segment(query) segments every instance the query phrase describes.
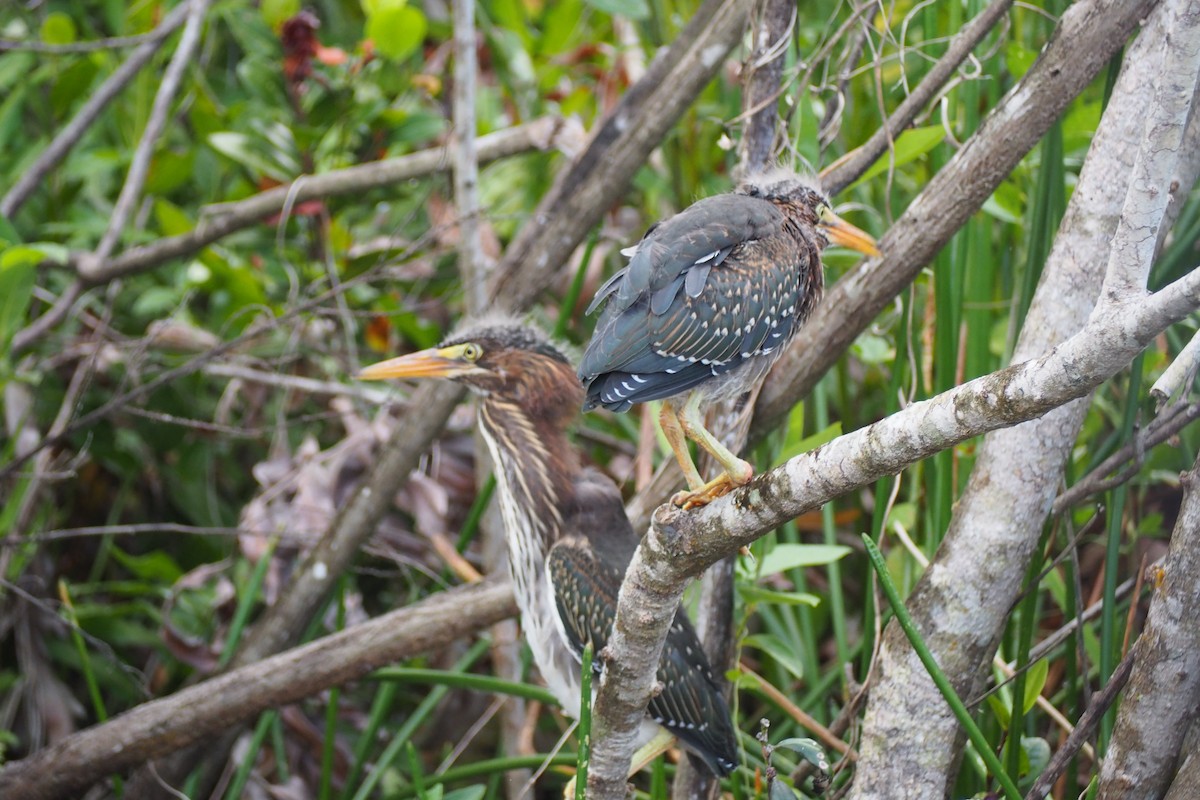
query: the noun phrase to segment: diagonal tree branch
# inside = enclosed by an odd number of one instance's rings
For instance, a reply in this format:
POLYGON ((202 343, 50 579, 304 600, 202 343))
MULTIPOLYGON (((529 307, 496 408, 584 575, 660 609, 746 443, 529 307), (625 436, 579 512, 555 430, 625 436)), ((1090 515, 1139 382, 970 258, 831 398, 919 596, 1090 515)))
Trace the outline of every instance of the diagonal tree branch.
POLYGON ((604 213, 622 196, 634 174, 723 63, 726 56, 742 37, 752 0, 706 0, 669 49, 661 53, 596 133, 590 148, 558 178, 527 225, 509 246, 497 271, 493 295, 502 306, 512 309, 524 308, 542 291, 604 213))
POLYGON ((517 612, 510 584, 485 582, 434 594, 426 599, 255 664, 225 673, 160 699, 147 702, 108 721, 72 735, 39 752, 0 770, 0 795, 7 800, 51 800, 80 796, 83 789, 102 777, 192 744, 207 736, 250 719, 269 708, 292 703, 330 687, 365 676, 379 666, 424 652, 481 630, 517 612))
POLYGON ((978 131, 934 178, 899 218, 879 244, 884 256, 864 262, 831 288, 785 354, 771 371, 757 403, 750 439, 757 442, 783 420, 798 398, 804 396, 878 313, 910 283, 1038 141, 1076 95, 1086 87, 1155 4, 1155 0, 1083 0, 1070 6, 1035 64, 982 123, 978 131))
MULTIPOLYGON (((975 694, 981 666, 993 655, 1018 595, 1089 404, 1081 398, 1026 424, 987 436, 933 565, 920 580, 906 603, 942 670, 960 693, 975 694), (987 586, 986 599, 970 587, 987 586)), ((1138 222, 1152 227, 1132 228, 1135 219, 1121 214, 1142 187, 1170 184, 1179 156, 1163 151, 1160 142, 1147 142, 1138 153, 1133 147, 1146 127, 1147 109, 1140 100, 1162 72, 1161 44, 1165 38, 1168 3, 1155 9, 1148 25, 1132 47, 1096 135, 1025 322, 1013 359, 1020 362, 1043 354, 1083 327, 1105 285, 1110 296, 1123 299, 1135 294, 1112 270, 1106 282, 1104 265, 1128 252, 1121 242, 1146 239, 1151 245, 1138 252, 1148 270, 1169 193, 1162 191, 1156 217, 1143 215, 1138 222), (1158 172, 1151 183, 1145 171, 1148 152, 1158 172)), ((874 686, 867 709, 859 770, 851 796, 870 799, 894 792, 915 796, 937 796, 949 790, 962 749, 962 736, 957 723, 900 630, 890 627, 883 637, 874 686), (922 717, 923 736, 905 737, 915 713, 922 717)), ((1181 137, 1186 119, 1176 119, 1181 137)))
POLYGON ((1032 419, 1085 394, 1121 370, 1164 329, 1200 307, 1200 270, 1196 270, 1151 297, 1128 296, 1097 310, 1083 330, 1042 357, 982 377, 909 407, 879 422, 840 437, 765 474, 706 507, 687 512, 664 505, 656 512, 653 526, 637 550, 622 586, 616 623, 607 649, 609 657, 596 702, 592 762, 589 774, 589 797, 623 798, 625 774, 633 748, 635 733, 653 688, 654 672, 674 609, 689 578, 794 517, 977 435, 1032 419))
POLYGON ((189 3, 179 3, 162 21, 159 25, 129 56, 121 65, 87 100, 72 119, 58 134, 47 148, 0 201, 0 216, 11 218, 18 212, 44 178, 62 161, 95 121, 103 110, 154 56, 167 37, 183 23, 189 8, 189 3))

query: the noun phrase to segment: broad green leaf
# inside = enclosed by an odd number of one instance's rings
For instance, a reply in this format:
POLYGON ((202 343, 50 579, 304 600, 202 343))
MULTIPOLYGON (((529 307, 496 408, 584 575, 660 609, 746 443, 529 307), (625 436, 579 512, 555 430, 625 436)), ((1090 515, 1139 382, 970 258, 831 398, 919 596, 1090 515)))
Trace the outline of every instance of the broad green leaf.
POLYGON ((880 364, 889 363, 895 359, 895 351, 890 342, 887 338, 868 332, 864 332, 855 341, 852 346, 853 351, 860 361, 866 364, 880 364))
POLYGON ((486 793, 487 786, 483 784, 478 784, 453 790, 444 796, 444 800, 480 800, 486 793))
POLYGON ((373 42, 377 53, 392 60, 402 60, 416 50, 423 40, 427 29, 427 22, 423 13, 418 9, 408 6, 405 0, 373 0, 373 10, 369 12, 365 33, 373 42))
POLYGON ((941 126, 928 126, 905 131, 896 139, 894 153, 885 153, 851 186, 857 186, 871 180, 877 176, 886 173, 889 168, 897 168, 911 162, 933 150, 944 139, 945 131, 941 126))
POLYGON ((119 548, 114 547, 111 552, 114 557, 118 561, 135 576, 144 580, 169 585, 175 583, 184 573, 175 561, 164 550, 157 550, 141 555, 134 555, 126 553, 119 548))
POLYGON ((177 236, 191 231, 194 227, 193 222, 184 211, 172 203, 162 198, 156 198, 154 202, 154 214, 160 230, 164 236, 177 236))
POLYGON ((290 181, 295 175, 287 173, 257 149, 253 140, 245 134, 234 132, 220 132, 211 134, 208 138, 210 145, 221 154, 261 175, 265 175, 281 182, 290 181))
POLYGON ((647 0, 584 0, 587 4, 599 10, 612 15, 619 15, 635 20, 646 19, 650 14, 650 9, 647 0))
POLYGON ((794 752, 819 770, 826 771, 830 769, 828 758, 824 750, 818 742, 810 738, 788 738, 777 743, 773 746, 776 750, 782 748, 794 752))
POLYGON ((743 639, 743 645, 755 648, 769 655, 782 666, 798 680, 804 679, 803 665, 793 648, 788 646, 777 637, 772 634, 756 634, 748 636, 743 639))
POLYGON ((162 286, 154 286, 143 291, 134 302, 131 311, 135 316, 145 319, 158 319, 178 307, 181 301, 180 294, 177 290, 162 286))
POLYGON ((737 590, 746 602, 768 603, 774 605, 806 605, 812 607, 819 605, 819 597, 806 592, 788 592, 769 589, 742 581, 737 583, 737 590))
POLYGON ((1032 779, 1042 773, 1048 765, 1051 757, 1051 748, 1045 739, 1038 737, 1021 737, 1022 755, 1022 777, 1032 779))
POLYGON ((786 543, 777 545, 763 556, 759 563, 758 576, 765 577, 796 568, 825 565, 835 562, 851 552, 850 548, 838 545, 794 544, 786 543))
POLYGON ((274 30, 279 30, 283 23, 298 13, 301 7, 300 0, 261 0, 260 7, 260 12, 264 21, 274 30))
POLYGON ((75 24, 71 17, 62 12, 52 12, 46 16, 41 27, 40 36, 43 42, 50 45, 62 45, 74 43, 77 35, 75 24))
POLYGON ((800 795, 780 777, 777 776, 769 781, 768 794, 769 800, 796 800, 800 795))
POLYGON ((1048 675, 1049 663, 1047 659, 1040 659, 1030 666, 1027 671, 1024 689, 1023 707, 1025 714, 1031 710, 1045 685, 1048 675))
POLYGON ((1009 706, 998 693, 994 693, 987 696, 987 701, 989 706, 996 717, 1001 727, 1007 729, 1011 719, 1009 706))
POLYGON ((41 261, 40 254, 34 248, 17 247, 7 249, 0 258, 0 354, 7 356, 9 343, 12 337, 23 325, 35 283, 36 265, 41 261), (26 257, 31 251, 38 258, 26 257))

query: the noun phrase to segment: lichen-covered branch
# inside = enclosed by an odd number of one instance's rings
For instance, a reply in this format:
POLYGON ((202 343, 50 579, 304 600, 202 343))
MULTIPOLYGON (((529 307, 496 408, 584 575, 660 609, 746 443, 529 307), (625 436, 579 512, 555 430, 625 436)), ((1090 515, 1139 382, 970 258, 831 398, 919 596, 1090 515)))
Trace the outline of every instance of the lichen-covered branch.
MULTIPOLYGON (((978 378, 792 459, 706 507, 686 512, 666 505, 657 510, 652 527, 633 558, 620 593, 616 624, 607 649, 609 657, 596 702, 589 796, 600 799, 624 797, 624 773, 632 753, 633 735, 653 688, 654 674, 665 636, 686 581, 710 565, 801 514, 975 436, 1035 418, 1087 393, 1122 369, 1159 333, 1200 307, 1200 269, 1152 296, 1117 299, 1097 310, 1083 330, 1042 357, 978 378)), ((936 564, 931 568, 932 580, 941 581, 946 577, 936 564)))
MULTIPOLYGON (((1009 617, 1009 609, 1022 590, 1025 575, 1087 410, 1087 401, 1081 399, 1055 409, 1036 420, 989 435, 980 448, 974 468, 932 566, 910 594, 907 605, 939 665, 960 694, 976 695, 981 666, 992 656, 1009 617)), ((1164 158, 1152 141, 1135 150, 1146 127, 1147 109, 1139 100, 1161 72, 1166 7, 1160 7, 1128 53, 1124 68, 1088 154, 1081 176, 1045 267, 1013 357, 1016 362, 1040 356, 1082 328, 1096 304, 1115 243, 1132 236, 1154 242, 1165 206, 1165 194, 1157 218, 1144 220, 1153 226, 1136 230, 1118 220, 1137 184, 1130 179, 1148 151, 1156 154, 1159 177, 1172 174, 1178 158, 1164 158)), ((959 726, 901 631, 893 627, 885 633, 876 667, 876 680, 866 712, 859 768, 850 797, 941 796, 952 784, 963 741, 959 726), (917 714, 922 721, 922 737, 903 736, 917 714)), ((1117 297, 1128 298, 1132 292, 1123 289, 1117 297)), ((1149 264, 1151 250, 1141 254, 1149 264)))
POLYGON ((754 442, 775 428, 863 330, 921 271, 1039 140, 1075 96, 1093 80, 1155 4, 1155 0, 1084 0, 1072 4, 1064 13, 1053 36, 1033 66, 982 123, 978 131, 933 178, 879 243, 884 256, 866 261, 831 287, 787 352, 772 368, 757 402, 750 439, 754 442))

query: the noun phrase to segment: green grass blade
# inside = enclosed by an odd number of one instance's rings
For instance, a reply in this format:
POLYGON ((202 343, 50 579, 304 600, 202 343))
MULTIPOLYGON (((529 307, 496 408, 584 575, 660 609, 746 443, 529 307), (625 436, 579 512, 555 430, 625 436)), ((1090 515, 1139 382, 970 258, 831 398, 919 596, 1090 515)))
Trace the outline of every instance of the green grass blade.
POLYGON ((881 588, 886 596, 899 624, 937 687, 978 752, 1004 790, 1008 800, 1022 800, 1021 794, 969 713, 923 641, 889 576, 885 560, 876 543, 865 533, 862 538, 881 588))
POLYGON ((377 670, 368 677, 372 680, 400 683, 427 683, 452 688, 462 688, 485 692, 514 696, 538 701, 549 706, 557 706, 558 702, 550 692, 542 687, 505 680, 493 676, 452 671, 404 667, 388 667, 377 670))
POLYGON ((581 669, 581 707, 577 730, 579 746, 577 757, 577 770, 574 795, 575 800, 585 800, 586 794, 588 765, 590 756, 591 697, 592 677, 593 645, 589 640, 583 651, 581 669))

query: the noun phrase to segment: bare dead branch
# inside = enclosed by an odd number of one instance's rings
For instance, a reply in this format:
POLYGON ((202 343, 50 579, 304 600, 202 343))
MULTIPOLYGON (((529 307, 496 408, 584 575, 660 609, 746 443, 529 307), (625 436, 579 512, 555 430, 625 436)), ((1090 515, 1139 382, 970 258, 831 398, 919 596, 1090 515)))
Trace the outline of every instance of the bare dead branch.
POLYGON ((138 706, 110 720, 72 735, 23 760, 7 764, 0 773, 0 794, 8 800, 50 800, 79 796, 82 789, 101 778, 194 743, 204 737, 254 717, 263 710, 297 701, 324 689, 365 676, 379 666, 442 646, 517 613, 511 587, 506 583, 483 583, 437 593, 419 602, 249 666, 237 669, 162 698, 138 706))
POLYGON ((1113 488, 1127 481, 1141 464, 1139 454, 1172 438, 1188 425, 1200 417, 1200 402, 1175 405, 1166 413, 1156 418, 1132 441, 1128 442, 1099 464, 1056 498, 1051 508, 1051 515, 1059 516, 1068 511, 1090 496, 1113 488), (1127 462, 1131 462, 1128 468, 1111 480, 1107 477, 1119 466, 1127 462))
POLYGON ((1025 800, 1042 800, 1051 790, 1055 782, 1095 730, 1104 714, 1114 702, 1126 684, 1138 655, 1139 648, 1135 646, 1124 657, 1103 689, 1094 695, 1087 709, 1076 725, 1074 731, 1060 747, 1027 794, 1025 800))
MULTIPOLYGON (((288 184, 274 188, 238 202, 209 207, 193 231, 129 250, 103 264, 89 265, 73 262, 85 283, 92 285, 130 274, 154 268, 170 260, 188 255, 234 232, 259 223, 262 219, 306 200, 355 194, 392 185, 414 178, 449 169, 447 148, 439 147, 391 159, 363 164, 314 176, 303 176, 288 184)), ((477 143, 480 162, 488 162, 533 149, 546 149, 554 145, 563 126, 560 120, 548 117, 481 137, 477 143)))
POLYGON ((1148 0, 1127 3, 1110 0, 1092 0, 1071 5, 1038 60, 981 124, 979 130, 934 178, 891 228, 879 245, 885 256, 866 261, 831 287, 791 346, 769 374, 756 406, 750 441, 758 441, 783 420, 798 398, 803 397, 880 311, 908 285, 1036 143, 1072 99, 1095 77, 1156 2, 1148 0))
POLYGON ((1012 5, 1012 0, 993 0, 978 16, 973 19, 955 36, 945 54, 936 62, 913 92, 904 99, 880 129, 873 134, 867 142, 844 156, 821 172, 822 187, 832 195, 836 195, 865 172, 882 154, 891 148, 896 137, 911 125, 916 116, 928 105, 980 41, 997 25, 1012 5))
POLYGON ((615 627, 607 649, 609 657, 596 702, 589 795, 598 798, 621 798, 636 730, 651 692, 654 672, 674 609, 689 578, 790 519, 972 437, 1033 418, 1085 394, 1122 369, 1164 329, 1200 307, 1200 269, 1148 298, 1130 297, 1099 310, 1084 329, 1041 358, 1003 369, 912 405, 879 422, 840 437, 753 480, 750 484, 698 510, 684 511, 665 505, 657 510, 652 527, 633 558, 621 590, 615 627))
POLYGON ((706 0, 676 40, 652 62, 645 75, 625 95, 594 136, 587 150, 567 169, 560 174, 534 214, 508 248, 497 271, 492 293, 500 305, 510 309, 524 308, 550 283, 557 271, 609 207, 623 195, 630 179, 686 108, 718 71, 727 54, 741 39, 752 0, 706 0))
MULTIPOLYGON (((985 439, 932 566, 925 571, 905 603, 944 674, 960 694, 977 695, 982 665, 992 658, 1035 551, 1066 462, 1088 412, 1085 399, 1064 405, 1027 424, 996 432, 985 439)), ((1121 212, 1146 189, 1131 177, 1139 168, 1173 175, 1179 158, 1155 141, 1141 141, 1148 119, 1158 119, 1157 111, 1138 101, 1162 74, 1161 35, 1150 34, 1138 40, 1089 151, 1085 168, 1044 270, 1013 357, 1018 362, 1043 355, 1083 327, 1090 315, 1103 315, 1107 297, 1121 304, 1144 291, 1144 285, 1133 291, 1104 266, 1117 257, 1142 257, 1147 276, 1168 201, 1164 191, 1153 213, 1138 218, 1137 225, 1121 212), (1121 242, 1146 238, 1151 245, 1131 254, 1121 249, 1121 242)), ((903 634, 895 625, 884 633, 877 668, 879 675, 865 715, 859 772, 850 796, 869 799, 888 792, 932 797, 950 790, 962 746, 962 731, 903 634), (900 736, 915 714, 922 715, 922 737, 900 736)), ((1156 24, 1163 23, 1165 5, 1154 14, 1156 24)))
POLYGON ((1200 462, 1182 477, 1184 497, 1163 568, 1153 572, 1154 589, 1145 626, 1138 643, 1139 655, 1120 709, 1100 775, 1098 798, 1108 800, 1161 797, 1169 786, 1188 724, 1200 711, 1200 592, 1195 579, 1200 573, 1200 462))
POLYGON ((188 4, 188 17, 178 45, 164 73, 143 132, 134 152, 126 178, 112 212, 108 226, 93 256, 102 261, 112 252, 137 204, 148 173, 155 147, 166 125, 170 110, 183 78, 184 70, 188 67, 199 44, 209 0, 191 0, 188 4))
POLYGON ((468 315, 477 315, 483 310, 486 299, 488 275, 480 237, 480 208, 478 192, 478 162, 475 143, 476 32, 474 18, 474 4, 469 0, 453 0, 454 85, 453 90, 454 148, 454 186, 459 236, 459 259, 468 315))
POLYGON ((12 218, 42 181, 65 157, 98 117, 103 110, 153 57, 167 36, 182 24, 188 12, 189 4, 181 3, 171 10, 155 30, 88 99, 72 119, 58 134, 47 148, 0 201, 0 216, 12 218))

